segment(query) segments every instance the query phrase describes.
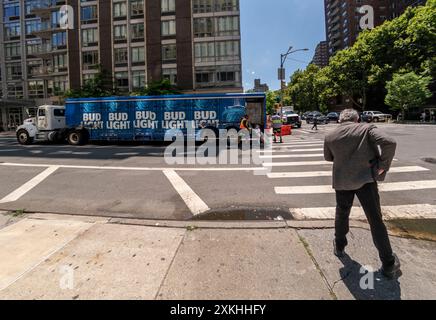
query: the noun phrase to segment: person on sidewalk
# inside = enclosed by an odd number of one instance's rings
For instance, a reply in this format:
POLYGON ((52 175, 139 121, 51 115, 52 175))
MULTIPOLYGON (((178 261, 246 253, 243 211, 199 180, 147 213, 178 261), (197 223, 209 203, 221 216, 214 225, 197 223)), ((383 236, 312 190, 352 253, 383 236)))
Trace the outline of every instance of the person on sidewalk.
POLYGON ((311 130, 315 130, 318 131, 318 119, 315 115, 314 117, 313 120, 313 126, 311 130))
POLYGON ((275 113, 271 118, 273 126, 273 130, 274 138, 273 142, 276 143, 277 143, 277 135, 281 136, 280 137, 280 143, 283 143, 282 130, 283 125, 283 121, 281 116, 279 113, 275 113))
POLYGON ((340 115, 340 124, 338 128, 327 135, 325 139, 324 153, 326 161, 333 162, 333 187, 336 191, 336 199, 337 203, 336 214, 334 250, 335 255, 341 258, 345 256, 345 249, 348 244, 347 237, 349 230, 349 219, 355 196, 359 199, 369 223, 374 244, 378 250, 382 264, 381 273, 390 279, 400 273, 400 262, 398 258, 393 252, 386 227, 383 220, 378 187, 378 181, 384 181, 387 173, 390 169, 396 150, 396 144, 395 140, 387 136, 372 124, 358 124, 359 117, 358 112, 352 109, 346 109, 340 115))

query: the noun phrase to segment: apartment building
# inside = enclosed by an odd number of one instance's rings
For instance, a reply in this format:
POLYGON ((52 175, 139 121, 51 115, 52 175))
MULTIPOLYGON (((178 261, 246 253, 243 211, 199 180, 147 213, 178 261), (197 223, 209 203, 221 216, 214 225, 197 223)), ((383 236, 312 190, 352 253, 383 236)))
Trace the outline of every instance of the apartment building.
POLYGON ((312 60, 312 63, 321 68, 327 66, 329 61, 329 56, 328 45, 327 41, 321 41, 316 47, 314 56, 312 60))
POLYGON ((327 40, 329 51, 329 56, 333 55, 338 51, 352 46, 356 41, 359 34, 362 30, 360 26, 360 21, 363 16, 359 11, 359 8, 365 5, 371 6, 374 10, 374 27, 381 25, 387 20, 397 17, 402 14, 407 7, 411 6, 424 5, 427 0, 324 0, 325 8, 327 40))
POLYGON ((66 90, 79 88, 98 73, 100 66, 111 80, 117 93, 126 94, 142 88, 149 82, 168 79, 184 92, 242 92, 239 0, 70 0, 2 0, 0 4, 0 16, 3 26, 0 31, 0 88, 1 92, 0 111, 0 126, 12 128, 32 111, 32 107, 46 103, 62 103, 62 96, 66 90), (65 8, 70 18, 66 25, 63 20, 65 8))

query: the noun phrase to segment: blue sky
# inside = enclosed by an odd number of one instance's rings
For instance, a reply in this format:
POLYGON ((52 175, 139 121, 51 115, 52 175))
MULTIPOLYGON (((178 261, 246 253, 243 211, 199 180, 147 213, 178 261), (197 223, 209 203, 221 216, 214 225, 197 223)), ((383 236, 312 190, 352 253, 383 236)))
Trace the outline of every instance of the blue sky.
POLYGON ((240 0, 241 12, 242 58, 243 68, 242 72, 244 89, 252 89, 254 85, 254 79, 259 78, 270 86, 270 90, 280 88, 280 83, 277 79, 277 72, 280 62, 280 54, 286 52, 291 45, 295 48, 308 48, 309 52, 298 52, 290 56, 293 60, 289 59, 286 64, 287 78, 297 69, 304 69, 312 59, 316 45, 325 38, 324 0, 240 0))

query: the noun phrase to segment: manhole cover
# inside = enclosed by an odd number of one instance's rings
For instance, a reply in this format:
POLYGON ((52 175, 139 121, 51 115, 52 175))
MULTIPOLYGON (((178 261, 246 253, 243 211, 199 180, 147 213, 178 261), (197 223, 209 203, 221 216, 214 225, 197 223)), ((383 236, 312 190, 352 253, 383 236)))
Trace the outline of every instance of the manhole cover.
POLYGON ((196 216, 191 220, 198 221, 274 221, 293 220, 292 216, 290 213, 289 209, 277 208, 264 208, 260 209, 250 208, 231 208, 212 210, 207 212, 201 215, 196 216))

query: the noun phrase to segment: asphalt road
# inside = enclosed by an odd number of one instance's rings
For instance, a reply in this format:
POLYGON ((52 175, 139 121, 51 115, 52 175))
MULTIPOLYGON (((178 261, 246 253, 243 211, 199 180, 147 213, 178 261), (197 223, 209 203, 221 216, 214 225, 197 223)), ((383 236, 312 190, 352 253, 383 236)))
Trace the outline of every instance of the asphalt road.
MULTIPOLYGON (((263 158, 264 164, 243 164, 239 154, 239 164, 227 165, 217 165, 167 164, 164 156, 167 145, 91 145, 80 147, 73 147, 66 145, 38 144, 27 146, 20 146, 13 137, 0 136, 0 210, 25 210, 31 212, 44 212, 171 220, 204 219, 273 219, 278 217, 308 219, 332 219, 335 198, 331 190, 330 164, 323 163, 322 144, 325 133, 335 128, 337 124, 330 124, 313 133, 306 124, 301 130, 294 130, 292 137, 286 137, 284 146, 274 146, 271 158, 263 158)), ((399 145, 393 170, 382 189, 382 203, 387 214, 393 217, 425 217, 436 215, 436 164, 422 159, 436 159, 436 126, 379 124, 380 128, 397 139, 399 145)), ((192 154, 188 153, 187 157, 192 159, 192 154)))

